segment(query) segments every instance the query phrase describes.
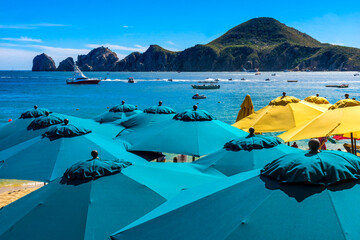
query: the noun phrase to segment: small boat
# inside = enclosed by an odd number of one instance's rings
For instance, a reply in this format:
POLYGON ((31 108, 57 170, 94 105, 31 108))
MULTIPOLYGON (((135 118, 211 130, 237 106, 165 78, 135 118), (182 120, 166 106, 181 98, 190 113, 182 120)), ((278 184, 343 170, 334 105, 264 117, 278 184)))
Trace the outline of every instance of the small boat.
POLYGON ((261 73, 260 72, 256 72, 255 75, 261 75, 261 73))
POLYGON ((298 82, 298 80, 287 80, 287 82, 298 82))
POLYGON ((230 78, 227 80, 231 81, 234 79, 230 78))
POLYGON ((241 80, 245 80, 245 78, 241 78, 241 80))
POLYGON ((135 83, 134 78, 133 77, 129 77, 128 79, 128 83, 135 83))
POLYGON ((193 99, 205 99, 208 98, 204 95, 195 94, 192 98, 193 99))
POLYGON ((360 74, 359 73, 355 73, 354 76, 359 76, 360 74))
POLYGON ((170 82, 173 82, 173 79, 169 79, 166 81, 170 82))
POLYGON ((66 83, 69 84, 97 84, 102 80, 98 79, 93 79, 87 78, 77 66, 78 65, 74 64, 74 71, 73 78, 70 78, 66 80, 66 83))
POLYGON ((270 81, 270 78, 266 78, 265 81, 270 81))
POLYGON ((213 80, 216 82, 217 82, 221 81, 218 79, 213 80))
POLYGON ((330 87, 341 88, 348 88, 349 84, 342 84, 340 85, 326 85, 326 87, 330 87))
POLYGON ((205 85, 192 85, 191 84, 192 88, 197 89, 219 89, 220 87, 220 85, 216 85, 210 84, 212 85, 207 85, 203 84, 205 85))
POLYGON ((272 73, 274 74, 271 74, 271 76, 276 76, 276 73, 272 73))
POLYGON ((217 83, 216 79, 215 81, 208 81, 204 80, 206 81, 198 81, 198 83, 211 83, 209 84, 213 83, 217 83))

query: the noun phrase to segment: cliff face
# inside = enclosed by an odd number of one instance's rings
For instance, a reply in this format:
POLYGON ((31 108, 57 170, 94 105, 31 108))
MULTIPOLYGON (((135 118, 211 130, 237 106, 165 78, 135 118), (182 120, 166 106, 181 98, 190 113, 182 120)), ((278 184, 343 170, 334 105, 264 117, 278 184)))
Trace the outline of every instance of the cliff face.
POLYGON ((65 59, 66 60, 61 61, 57 69, 57 71, 73 71, 74 69, 74 61, 72 57, 69 57, 65 59))
MULTIPOLYGON (((151 45, 144 53, 134 52, 120 61, 114 52, 107 48, 102 47, 94 49, 86 55, 78 56, 78 66, 85 71, 240 71, 244 69, 259 69, 263 71, 279 71, 287 69, 302 70, 308 69, 313 70, 353 70, 360 71, 360 49, 324 44, 306 34, 287 26, 272 18, 254 18, 231 29, 223 35, 209 43, 204 45, 197 45, 180 52, 169 51, 157 45, 151 45)), ((68 67, 63 63, 60 69, 67 71, 68 67)))
POLYGON ((84 71, 114 71, 115 69, 116 64, 119 60, 116 53, 112 52, 109 48, 101 47, 94 49, 91 51, 86 55, 79 55, 78 57, 77 64, 80 69, 84 71))
POLYGON ((55 71, 56 69, 55 63, 53 59, 49 56, 44 53, 41 54, 36 56, 33 60, 33 64, 32 71, 55 71))

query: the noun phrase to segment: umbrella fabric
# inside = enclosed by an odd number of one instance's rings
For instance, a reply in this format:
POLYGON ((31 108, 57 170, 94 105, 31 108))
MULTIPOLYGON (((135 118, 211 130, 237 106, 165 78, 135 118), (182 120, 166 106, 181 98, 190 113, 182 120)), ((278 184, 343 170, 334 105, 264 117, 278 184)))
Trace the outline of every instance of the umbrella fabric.
POLYGON ((7 179, 18 179, 40 181, 46 182, 54 180, 63 174, 66 169, 75 163, 79 159, 86 159, 92 150, 97 150, 100 154, 106 158, 124 158, 133 163, 145 162, 146 160, 131 153, 127 152, 124 146, 120 141, 116 142, 103 136, 93 133, 82 132, 78 132, 79 128, 75 128, 71 125, 58 125, 44 134, 45 137, 39 136, 7 149, 0 152, 1 165, 0 170, 0 178, 7 179))
POLYGON ((163 203, 183 189, 188 188, 213 181, 217 179, 210 176, 190 173, 161 167, 156 163, 148 163, 144 165, 131 165, 120 160, 112 160, 114 165, 110 165, 111 161, 106 159, 106 163, 100 163, 104 160, 88 160, 85 164, 81 163, 68 170, 63 178, 59 178, 38 190, 26 196, 3 208, 0 212, 0 236, 1 240, 16 239, 26 239, 30 238, 40 240, 44 239, 61 240, 65 239, 74 240, 82 239, 87 240, 105 240, 120 227, 124 227, 163 203), (94 175, 96 178, 87 178, 94 175), (76 174, 80 172, 85 174, 76 174))
MULTIPOLYGON (((267 240, 290 239, 298 240, 309 239, 327 239, 331 240, 346 239, 360 239, 360 232, 358 225, 360 218, 360 207, 358 203, 360 199, 360 187, 359 180, 352 181, 343 176, 342 181, 327 187, 319 184, 291 182, 284 183, 277 181, 275 176, 270 177, 259 174, 259 170, 254 170, 235 175, 215 182, 183 191, 148 214, 112 235, 111 239, 157 239, 161 240, 170 239, 174 240, 181 239, 238 239, 267 240)), ((328 160, 322 169, 321 173, 340 175, 350 171, 343 171, 349 164, 341 166, 330 164, 335 162, 328 160)), ((312 172, 314 166, 319 166, 316 160, 313 164, 307 164, 308 168, 296 168, 286 172, 284 168, 289 166, 285 164, 282 171, 275 173, 287 172, 289 178, 291 174, 307 173, 312 172)), ((359 159, 348 159, 351 164, 359 165, 359 159)), ((311 176, 317 179, 316 171, 311 176)), ((351 158, 350 154, 346 154, 346 158, 351 158)), ((357 166, 355 174, 359 174, 357 166)), ((269 170, 265 167, 264 172, 269 170)))
POLYGON ((294 97, 288 96, 279 97, 271 101, 268 106, 263 108, 233 124, 236 127, 247 131, 251 127, 255 128, 256 132, 275 132, 286 131, 294 127, 298 126, 311 120, 325 111, 325 109, 321 107, 313 106, 316 104, 306 103, 294 97))
MULTIPOLYGON (((298 140, 305 139, 335 135, 341 135, 353 132, 360 132, 360 125, 357 120, 360 119, 360 102, 350 99, 345 99, 339 101, 322 114, 310 121, 302 125, 296 127, 278 136, 278 137, 282 138, 285 142, 298 140)), ((357 138, 359 136, 353 136, 357 138)))
POLYGON ((326 98, 317 96, 311 96, 307 97, 303 100, 311 103, 320 104, 330 104, 328 100, 326 98))
POLYGON ((129 104, 120 104, 108 109, 110 110, 106 112, 99 115, 95 117, 94 118, 95 121, 101 123, 105 123, 112 122, 116 120, 125 118, 133 115, 139 113, 143 112, 139 110, 138 111, 136 106, 129 104))
POLYGON ((35 130, 44 128, 57 124, 61 123, 64 121, 65 117, 59 114, 52 114, 48 116, 43 116, 36 118, 31 122, 27 128, 29 130, 35 130))
POLYGON ((32 108, 34 109, 30 109, 25 112, 21 114, 20 118, 22 119, 29 118, 36 118, 41 116, 45 116, 46 114, 46 112, 51 112, 48 109, 44 108, 32 108))
POLYGON ((201 156, 213 152, 223 147, 224 143, 233 139, 247 134, 241 130, 235 128, 218 120, 208 113, 200 110, 194 111, 189 110, 185 112, 176 114, 173 119, 168 120, 152 125, 151 128, 143 128, 120 137, 130 143, 129 150, 134 151, 149 151, 184 154, 186 155, 201 156))
POLYGON ((154 124, 161 122, 165 120, 168 120, 173 118, 175 114, 174 110, 168 107, 164 106, 152 106, 152 107, 145 109, 143 113, 136 114, 127 118, 118 120, 114 122, 114 124, 118 124, 124 127, 125 129, 118 135, 123 135, 130 132, 135 131, 137 130, 135 129, 141 128, 148 127, 154 124))
POLYGON ((246 95, 246 96, 244 100, 241 105, 241 108, 238 113, 236 120, 236 122, 254 113, 254 107, 250 95, 246 95))
POLYGON ((290 153, 299 152, 303 152, 302 150, 290 147, 280 143, 278 139, 268 136, 256 135, 238 138, 225 144, 224 148, 217 151, 195 161, 192 165, 202 171, 207 171, 210 169, 214 169, 228 176, 230 176, 242 172, 264 167, 267 164, 280 157, 290 153))

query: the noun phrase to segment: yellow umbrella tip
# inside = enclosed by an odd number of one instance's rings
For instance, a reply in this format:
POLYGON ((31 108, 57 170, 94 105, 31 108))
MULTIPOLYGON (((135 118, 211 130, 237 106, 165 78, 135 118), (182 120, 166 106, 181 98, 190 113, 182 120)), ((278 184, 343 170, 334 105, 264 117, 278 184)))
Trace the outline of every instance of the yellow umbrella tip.
POLYGON ((344 100, 340 100, 331 106, 330 105, 329 110, 333 110, 339 108, 344 108, 348 107, 359 106, 360 104, 360 102, 356 100, 350 99, 342 99, 344 100))
POLYGON ((277 106, 281 105, 284 106, 290 103, 297 103, 301 101, 301 100, 295 97, 289 96, 283 96, 279 97, 271 101, 270 101, 269 105, 277 106))
POLYGON ((305 97, 304 101, 317 104, 329 104, 329 102, 326 98, 317 96, 310 96, 306 98, 305 97))

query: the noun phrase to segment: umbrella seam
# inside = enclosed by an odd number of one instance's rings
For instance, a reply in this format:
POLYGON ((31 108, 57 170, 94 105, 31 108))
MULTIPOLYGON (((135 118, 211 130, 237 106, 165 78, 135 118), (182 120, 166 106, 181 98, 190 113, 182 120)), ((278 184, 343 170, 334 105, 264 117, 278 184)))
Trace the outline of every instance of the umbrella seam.
POLYGON ((332 198, 329 192, 329 190, 326 191, 328 192, 326 192, 329 198, 331 205, 334 210, 336 218, 340 226, 341 232, 344 238, 344 240, 348 239, 346 237, 346 235, 344 231, 344 227, 343 227, 341 222, 338 216, 338 214, 332 198))

